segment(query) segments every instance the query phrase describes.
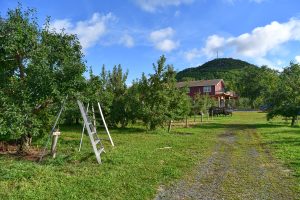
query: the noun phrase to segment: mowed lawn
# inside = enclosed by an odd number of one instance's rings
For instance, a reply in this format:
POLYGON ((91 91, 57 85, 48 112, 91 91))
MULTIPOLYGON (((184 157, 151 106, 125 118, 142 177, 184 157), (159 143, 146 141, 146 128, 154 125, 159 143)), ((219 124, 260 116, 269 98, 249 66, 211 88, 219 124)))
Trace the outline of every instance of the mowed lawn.
MULTIPOLYGON (((233 124, 255 128, 266 149, 270 150, 271 154, 290 170, 300 182, 300 127, 292 128, 279 118, 270 122, 266 121, 264 113, 248 112, 237 112, 231 117, 221 117, 210 120, 204 118, 205 122, 200 125, 198 117, 198 124, 187 128, 182 127, 183 123, 177 123, 177 126, 172 128, 170 135, 163 129, 152 132, 147 132, 141 127, 110 130, 115 144, 114 149, 108 142, 104 143, 107 154, 102 154, 103 165, 97 164, 87 135, 84 139, 82 150, 78 152, 81 131, 82 127, 61 127, 62 135, 59 139, 57 159, 47 157, 40 163, 26 160, 14 156, 0 155, 0 199, 153 199, 163 184, 167 185, 189 174, 200 162, 205 160, 212 152, 217 140, 217 136, 221 134, 233 124)), ((45 140, 35 142, 34 146, 41 147, 45 140)), ((102 130, 102 137, 106 136, 102 130)), ((191 124, 194 119, 190 119, 191 124)))

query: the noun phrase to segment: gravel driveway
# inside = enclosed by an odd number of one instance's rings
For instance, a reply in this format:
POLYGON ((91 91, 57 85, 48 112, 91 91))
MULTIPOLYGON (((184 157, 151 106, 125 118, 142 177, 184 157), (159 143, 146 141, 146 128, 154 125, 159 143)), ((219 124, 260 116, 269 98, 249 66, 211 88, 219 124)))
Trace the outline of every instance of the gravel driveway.
POLYGON ((155 199, 160 200, 193 199, 205 199, 209 200, 232 199, 280 199, 284 200, 295 199, 300 199, 300 197, 295 191, 294 183, 291 177, 289 170, 285 169, 273 159, 270 153, 263 146, 258 135, 256 134, 255 129, 243 129, 236 127, 219 135, 217 143, 208 159, 200 164, 191 175, 167 188, 162 186, 155 199))

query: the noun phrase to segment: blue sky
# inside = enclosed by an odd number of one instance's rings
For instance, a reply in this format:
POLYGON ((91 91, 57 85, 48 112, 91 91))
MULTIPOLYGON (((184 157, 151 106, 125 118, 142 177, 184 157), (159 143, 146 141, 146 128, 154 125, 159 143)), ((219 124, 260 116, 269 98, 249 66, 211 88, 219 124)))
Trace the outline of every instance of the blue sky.
MULTIPOLYGON (((148 74, 152 72, 152 63, 156 62, 160 55, 164 54, 169 64, 173 64, 176 70, 181 70, 188 67, 194 67, 215 58, 219 52, 219 57, 229 57, 241 59, 259 65, 267 65, 273 68, 280 69, 288 65, 290 61, 300 61, 300 2, 296 0, 126 0, 53 0, 49 1, 43 0, 20 0, 24 7, 37 8, 39 23, 43 24, 46 16, 51 16, 51 27, 58 31, 63 28, 70 33, 77 34, 82 45, 88 67, 92 68, 97 75, 104 63, 107 69, 111 69, 114 65, 121 64, 123 68, 129 70, 128 82, 141 76, 142 72, 148 74)), ((5 16, 8 8, 15 8, 18 1, 12 0, 0 0, 0 8, 1 16, 5 16)))

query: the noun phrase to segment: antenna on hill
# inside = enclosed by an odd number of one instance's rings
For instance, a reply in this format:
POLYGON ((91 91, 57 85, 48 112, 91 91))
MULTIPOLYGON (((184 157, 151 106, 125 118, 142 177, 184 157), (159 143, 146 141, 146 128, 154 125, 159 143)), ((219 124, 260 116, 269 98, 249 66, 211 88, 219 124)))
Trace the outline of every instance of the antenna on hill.
POLYGON ((218 49, 217 51, 217 60, 218 58, 218 49))

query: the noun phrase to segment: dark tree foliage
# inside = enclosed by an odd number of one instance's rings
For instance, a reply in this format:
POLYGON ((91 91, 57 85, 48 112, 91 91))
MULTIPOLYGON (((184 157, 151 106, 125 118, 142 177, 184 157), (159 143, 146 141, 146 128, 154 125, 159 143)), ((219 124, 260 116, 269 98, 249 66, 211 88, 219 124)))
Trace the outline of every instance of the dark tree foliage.
POLYGON ((300 86, 299 88, 300 82, 300 65, 298 64, 291 63, 289 67, 285 68, 283 72, 279 75, 279 83, 270 96, 269 95, 268 102, 269 107, 268 116, 268 120, 278 115, 286 117, 291 117, 292 119, 291 126, 294 126, 297 116, 300 115, 300 86))
POLYGON ((128 119, 126 107, 126 103, 127 99, 126 98, 127 94, 127 90, 126 81, 128 76, 128 72, 123 73, 123 71, 121 65, 117 65, 119 66, 114 66, 112 72, 109 72, 108 77, 108 90, 112 93, 113 97, 112 103, 110 109, 110 121, 112 125, 116 126, 119 124, 123 127, 127 126, 128 122, 128 119))
POLYGON ((263 66, 259 68, 248 68, 240 75, 237 88, 239 92, 240 95, 249 99, 250 106, 253 108, 257 107, 257 106, 265 104, 266 98, 268 98, 277 87, 278 86, 279 76, 279 72, 275 70, 271 69, 266 66, 263 66))
MULTIPOLYGON (((128 123, 129 118, 128 117, 127 105, 128 91, 126 83, 128 72, 123 73, 122 65, 114 66, 112 71, 107 71, 103 65, 100 75, 95 75, 90 69, 90 74, 88 79, 86 81, 86 86, 82 96, 83 101, 87 104, 88 102, 90 105, 90 111, 93 105, 98 115, 98 107, 97 103, 99 102, 106 119, 106 121, 110 126, 114 126, 116 127, 120 125, 124 128, 128 123)), ((78 109, 76 105, 71 108, 76 108, 73 110, 69 108, 69 118, 70 116, 73 123, 75 117, 78 116, 78 109)))
MULTIPOLYGON (((0 84, 0 134, 9 136, 12 139, 43 135, 52 121, 54 114, 57 110, 61 101, 67 94, 71 95, 79 91, 85 81, 82 75, 85 70, 85 66, 82 59, 81 47, 76 36, 63 33, 50 32, 48 28, 49 22, 47 20, 43 29, 38 25, 35 16, 35 11, 31 9, 23 10, 20 5, 16 9, 8 11, 7 16, 0 19, 0 70, 1 75, 0 84)), ((21 152, 24 145, 21 145, 21 152)), ((23 144, 27 142, 20 142, 23 144)))
POLYGON ((190 110, 190 100, 185 91, 182 91, 176 88, 176 80, 175 78, 176 74, 172 66, 168 65, 165 65, 166 59, 164 56, 161 56, 159 60, 157 61, 157 65, 153 64, 154 73, 149 75, 148 79, 144 74, 139 82, 138 88, 137 90, 139 94, 138 99, 139 97, 140 106, 139 110, 140 118, 151 131, 157 128, 157 126, 162 126, 168 121, 176 119, 183 118, 189 114, 190 110))

